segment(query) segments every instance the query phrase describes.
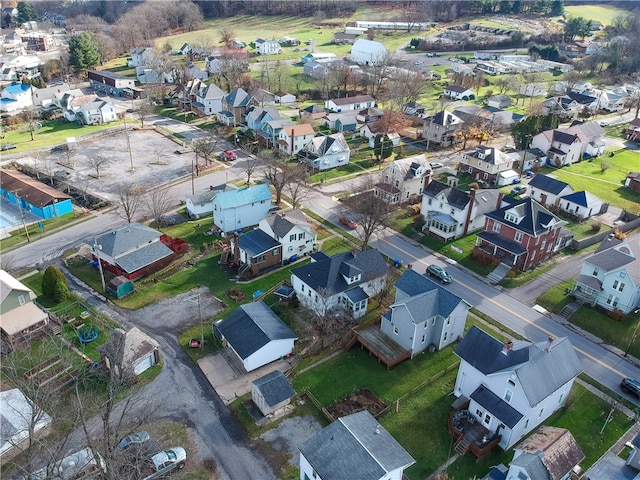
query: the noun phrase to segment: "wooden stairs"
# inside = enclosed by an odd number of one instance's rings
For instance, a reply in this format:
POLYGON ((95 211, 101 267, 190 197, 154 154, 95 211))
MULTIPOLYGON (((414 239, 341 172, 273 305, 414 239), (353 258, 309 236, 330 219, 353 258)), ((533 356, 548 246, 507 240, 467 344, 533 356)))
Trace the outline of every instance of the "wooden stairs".
POLYGON ((462 436, 459 441, 458 441, 454 447, 455 452, 460 456, 464 456, 468 451, 472 440, 471 439, 466 437, 467 436, 462 436))
POLYGON ((224 250, 221 255, 219 262, 219 264, 225 265, 228 264, 230 253, 230 251, 226 250, 224 250))

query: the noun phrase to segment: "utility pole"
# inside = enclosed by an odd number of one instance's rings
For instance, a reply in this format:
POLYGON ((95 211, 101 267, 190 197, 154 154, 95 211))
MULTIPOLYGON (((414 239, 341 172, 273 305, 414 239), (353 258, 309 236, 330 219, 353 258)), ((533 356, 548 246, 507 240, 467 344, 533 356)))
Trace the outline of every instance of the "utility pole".
POLYGON ((200 297, 201 293, 200 290, 201 286, 198 286, 198 292, 194 296, 187 299, 187 301, 196 302, 198 307, 198 314, 200 326, 201 334, 200 342, 199 347, 200 349, 204 348, 204 326, 202 318, 201 306, 200 297))
POLYGON ((124 128, 127 144, 127 151, 129 152, 130 162, 130 171, 132 174, 135 170, 133 162, 132 154, 129 136, 128 134, 126 120, 126 113, 123 113, 123 118, 124 128))
POLYGON ((16 205, 18 206, 22 222, 26 237, 27 240, 30 244, 30 238, 28 230, 26 223, 25 215, 21 204, 21 199, 18 195, 18 190, 14 190, 13 193, 16 200, 16 205))
POLYGON ((104 275, 101 263, 101 259, 97 251, 102 249, 102 246, 97 244, 97 237, 94 237, 94 243, 93 247, 94 249, 94 253, 96 257, 100 274, 103 293, 106 293, 106 286, 105 282, 104 275))

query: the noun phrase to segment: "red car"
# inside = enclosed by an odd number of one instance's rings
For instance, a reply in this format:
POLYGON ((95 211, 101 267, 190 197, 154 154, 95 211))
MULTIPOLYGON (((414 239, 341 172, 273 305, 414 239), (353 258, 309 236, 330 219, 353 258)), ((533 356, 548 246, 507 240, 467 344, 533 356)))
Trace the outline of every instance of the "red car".
POLYGON ((226 161, 232 161, 237 159, 237 156, 235 152, 231 150, 227 150, 223 152, 223 159, 226 161))
POLYGON ((344 225, 351 229, 354 229, 358 227, 358 225, 356 222, 349 218, 344 216, 340 216, 342 217, 339 217, 339 222, 344 225))

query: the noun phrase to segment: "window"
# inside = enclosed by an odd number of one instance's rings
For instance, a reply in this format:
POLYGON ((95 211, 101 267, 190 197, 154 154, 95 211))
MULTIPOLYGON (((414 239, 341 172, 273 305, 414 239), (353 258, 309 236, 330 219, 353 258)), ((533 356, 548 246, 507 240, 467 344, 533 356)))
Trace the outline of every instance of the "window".
POLYGON ((278 256, 280 253, 280 248, 277 248, 273 250, 272 255, 274 256, 278 256))
POLYGON ((421 339, 421 343, 424 343, 426 340, 426 335, 422 335, 421 339))
POLYGON ((24 295, 19 295, 18 298, 19 305, 23 305, 25 304, 25 300, 24 295))
POLYGON ((436 317, 432 318, 432 323, 431 321, 432 326, 435 325, 435 318, 436 317))
POLYGON ((304 232, 299 234, 298 235, 298 240, 303 240, 305 238, 305 234, 304 232))
POLYGON ((615 280, 613 284, 613 289, 622 292, 624 289, 625 284, 622 282, 617 281, 619 280, 615 280))
POLYGON ((432 200, 430 197, 428 200, 428 205, 432 205, 432 200))
POLYGON ((491 416, 487 413, 484 418, 484 423, 485 425, 489 425, 491 421, 491 416))
POLYGON ((610 294, 607 299, 606 302, 608 305, 614 306, 612 307, 617 307, 618 302, 619 298, 615 296, 610 294))
POLYGON ((509 378, 508 383, 510 386, 514 387, 516 386, 516 382, 512 379, 510 379, 509 378))
POLYGON ((499 223, 495 222, 493 224, 492 230, 497 233, 499 233, 501 225, 499 223))
POLYGON ((511 400, 514 392, 506 388, 504 396, 504 400, 508 403, 510 403, 511 400))
POLYGON ((448 332, 444 332, 443 341, 447 341, 448 336, 448 332))
POLYGON ((305 292, 305 286, 303 283, 301 286, 301 292, 305 292))
POLYGON ((521 242, 523 237, 523 236, 522 232, 516 232, 514 238, 515 241, 517 242, 521 242))
POLYGON ((482 418, 484 414, 485 413, 478 409, 477 409, 475 413, 478 418, 482 418))
POLYGON ((518 474, 518 480, 529 480, 529 479, 528 475, 524 472, 523 471, 519 471, 518 474))
POLYGON ((525 422, 524 429, 526 431, 528 427, 529 419, 527 418, 525 422))
POLYGON ((266 255, 260 255, 255 257, 254 258, 254 262, 255 264, 262 263, 266 261, 266 255))
POLYGON ((594 269, 592 275, 593 276, 598 276, 599 272, 599 271, 597 267, 594 267, 594 269))
POLYGON ((397 327, 394 326, 393 331, 394 334, 397 335, 398 335, 399 332, 397 327))
POLYGON ((543 251, 545 249, 546 245, 546 240, 543 240, 541 244, 541 246, 540 250, 543 251))
POLYGON ((296 234, 292 234, 291 236, 290 234, 289 241, 292 242, 296 240, 296 234))
POLYGON ((539 418, 541 418, 543 414, 544 410, 544 408, 541 408, 539 414, 539 418))

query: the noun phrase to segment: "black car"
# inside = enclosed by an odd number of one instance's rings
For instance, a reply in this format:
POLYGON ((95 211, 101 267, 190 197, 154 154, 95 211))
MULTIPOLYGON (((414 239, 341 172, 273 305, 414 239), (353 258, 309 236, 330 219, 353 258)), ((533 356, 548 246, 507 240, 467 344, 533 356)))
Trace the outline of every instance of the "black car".
POLYGON ((447 284, 451 283, 452 279, 448 272, 442 268, 438 266, 434 265, 429 265, 426 270, 426 274, 430 276, 435 277, 443 284, 447 284))
POLYGON ((640 398, 640 382, 634 379, 626 377, 620 382, 620 387, 622 391, 635 397, 640 398))

